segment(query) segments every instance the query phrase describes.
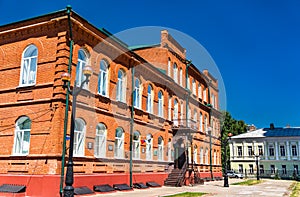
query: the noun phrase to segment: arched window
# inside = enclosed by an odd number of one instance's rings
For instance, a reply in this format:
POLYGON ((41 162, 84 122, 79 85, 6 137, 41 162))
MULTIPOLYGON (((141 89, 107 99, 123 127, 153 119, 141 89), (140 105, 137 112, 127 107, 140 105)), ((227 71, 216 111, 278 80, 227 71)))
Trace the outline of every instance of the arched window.
POLYGON ((203 116, 201 112, 200 111, 200 115, 199 120, 200 118, 199 125, 199 129, 202 133, 203 131, 203 116))
POLYGON ((204 117, 204 129, 205 133, 208 133, 208 122, 206 114, 204 117))
POLYGON ((134 94, 133 97, 133 101, 134 107, 139 108, 140 110, 141 106, 141 88, 140 81, 141 80, 137 79, 135 81, 135 88, 133 94, 134 94))
POLYGON ((152 113, 153 113, 153 95, 154 97, 153 93, 153 89, 151 85, 148 85, 147 92, 147 112, 152 113))
POLYGON ((200 164, 204 164, 203 159, 203 147, 201 147, 200 150, 200 164))
POLYGON ((188 127, 191 127, 191 109, 189 106, 188 111, 188 127))
POLYGON ((173 140, 169 139, 168 144, 168 150, 167 152, 168 156, 168 161, 172 161, 172 141, 173 140))
POLYGON ((115 149, 114 156, 117 158, 123 158, 124 156, 124 130, 122 128, 118 127, 116 130, 115 137, 115 149))
POLYGON ((176 63, 174 63, 173 68, 173 77, 175 82, 178 83, 178 68, 176 63))
POLYGON ((126 100, 126 88, 125 83, 126 85, 125 78, 125 74, 123 70, 121 68, 118 72, 117 90, 117 95, 116 100, 118 101, 125 102, 126 100))
POLYGON ((106 140, 107 130, 106 126, 102 123, 99 123, 96 127, 95 147, 94 154, 97 157, 102 157, 102 158, 106 157, 106 140))
POLYGON ((108 96, 108 63, 104 60, 102 59, 100 62, 100 71, 98 77, 98 93, 103 96, 108 96))
POLYGON ((169 57, 168 60, 168 76, 171 76, 171 61, 169 57))
POLYGON ((180 68, 179 73, 179 83, 182 87, 183 85, 183 72, 182 68, 180 68))
POLYGON ((132 147, 133 157, 135 159, 140 159, 140 133, 139 131, 135 131, 133 134, 133 143, 132 147))
POLYGON ((20 77, 20 86, 24 86, 33 85, 36 83, 36 79, 37 63, 38 50, 36 46, 34 45, 29 45, 24 51, 22 57, 22 61, 20 77))
POLYGON ((200 83, 199 82, 198 89, 198 98, 202 99, 202 88, 200 83))
POLYGON ((184 108, 183 101, 181 101, 180 104, 180 119, 181 123, 179 124, 183 125, 183 121, 184 117, 183 119, 184 112, 184 108))
POLYGON ((196 82, 194 78, 192 80, 192 90, 194 95, 196 95, 196 82))
POLYGON ((206 87, 203 91, 203 101, 206 102, 207 102, 207 94, 206 87))
POLYGON ((159 117, 163 117, 163 104, 164 98, 163 100, 163 95, 162 91, 159 91, 158 94, 158 115, 159 117))
POLYGON ((29 154, 30 140, 31 121, 27 116, 26 116, 22 116, 16 121, 15 130, 14 142, 13 151, 13 155, 27 155, 29 154))
POLYGON ((214 152, 214 163, 212 164, 216 165, 217 163, 217 154, 215 149, 214 152))
POLYGON ((164 150, 163 149, 164 145, 164 141, 162 137, 160 136, 158 139, 158 159, 159 161, 163 161, 163 154, 164 150))
POLYGON ((153 153, 152 155, 153 149, 153 138, 151 134, 147 134, 146 139, 146 160, 152 160, 152 157, 153 153))
POLYGON ((174 126, 178 126, 178 100, 176 99, 174 99, 174 105, 173 118, 174 126))
POLYGON ((206 148, 205 153, 205 163, 208 164, 209 164, 208 155, 208 148, 206 148))
POLYGON ((197 156, 197 147, 195 144, 193 152, 193 159, 194 163, 198 164, 196 163, 198 163, 197 156))
POLYGON ((80 118, 76 118, 75 120, 74 137, 74 148, 73 152, 74 156, 84 156, 85 133, 86 129, 86 124, 84 120, 80 118))
MULTIPOLYGON (((85 79, 85 75, 83 73, 83 68, 87 65, 88 55, 84 49, 80 49, 78 52, 78 59, 76 71, 76 86, 78 86, 79 87, 85 79)), ((87 88, 87 84, 86 83, 82 86, 85 88, 87 88)))
POLYGON ((193 116, 194 114, 193 121, 194 121, 193 124, 194 129, 197 129, 197 111, 198 110, 194 109, 194 113, 193 116))
POLYGON ((171 116, 172 102, 172 98, 173 97, 169 96, 168 101, 168 120, 171 120, 171 116))

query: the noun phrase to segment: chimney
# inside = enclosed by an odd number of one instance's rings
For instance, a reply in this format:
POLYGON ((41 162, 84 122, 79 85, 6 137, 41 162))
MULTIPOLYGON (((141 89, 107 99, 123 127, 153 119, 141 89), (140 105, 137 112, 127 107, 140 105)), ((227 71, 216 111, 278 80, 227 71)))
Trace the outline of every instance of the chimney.
POLYGON ((275 128, 274 123, 271 123, 270 125, 270 129, 273 130, 275 128))

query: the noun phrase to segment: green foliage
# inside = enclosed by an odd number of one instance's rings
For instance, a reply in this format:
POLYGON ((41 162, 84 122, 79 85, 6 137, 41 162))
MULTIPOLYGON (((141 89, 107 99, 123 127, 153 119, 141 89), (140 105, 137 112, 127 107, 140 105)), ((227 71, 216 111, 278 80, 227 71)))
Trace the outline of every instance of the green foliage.
POLYGON ((248 186, 262 183, 264 181, 260 180, 256 180, 250 179, 242 182, 232 183, 232 185, 247 185, 248 186))
POLYGON ((228 134, 231 133, 234 137, 234 135, 238 135, 247 132, 247 124, 242 120, 235 120, 231 115, 229 112, 225 111, 223 114, 221 121, 221 140, 222 144, 221 148, 222 160, 222 168, 224 172, 225 166, 225 147, 226 145, 226 150, 227 164, 229 170, 230 168, 230 154, 229 145, 228 143, 224 143, 228 140, 228 134))
POLYGON ((290 196, 291 197, 299 197, 300 195, 300 182, 295 182, 291 185, 292 189, 292 192, 290 196))
POLYGON ((207 193, 195 192, 186 192, 178 194, 177 194, 166 196, 167 197, 198 197, 206 194, 207 193))

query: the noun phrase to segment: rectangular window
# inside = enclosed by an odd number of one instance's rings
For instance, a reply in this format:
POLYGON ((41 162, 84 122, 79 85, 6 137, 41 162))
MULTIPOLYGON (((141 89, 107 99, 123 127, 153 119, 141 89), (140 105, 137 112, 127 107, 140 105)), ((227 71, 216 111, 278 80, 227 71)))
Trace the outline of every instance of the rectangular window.
POLYGON ((274 174, 275 174, 275 165, 270 165, 271 173, 274 174))
POLYGON ((238 156, 241 157, 242 157, 242 153, 243 155, 242 150, 242 146, 239 146, 237 147, 238 151, 238 156))
POLYGON ((297 146, 296 145, 292 145, 292 156, 297 156, 297 146))
POLYGON ((258 149, 259 155, 262 156, 263 154, 263 148, 260 144, 258 147, 258 149))
POLYGON ((282 165, 282 174, 287 174, 286 167, 286 165, 282 165))
POLYGON ((280 145, 280 156, 284 157, 285 155, 285 146, 284 145, 280 145))
POLYGON ((248 156, 252 156, 253 154, 252 146, 248 146, 248 156))
POLYGON ((264 174, 264 165, 260 165, 259 168, 260 174, 264 174))
POLYGON ((254 173, 253 166, 253 164, 249 164, 249 173, 252 174, 254 173))
POLYGON ((293 168, 294 166, 294 172, 297 174, 299 174, 298 167, 298 165, 294 165, 293 168))
POLYGON ((269 146, 269 154, 270 156, 274 156, 274 148, 271 144, 271 146, 269 146))
POLYGON ((243 164, 239 164, 239 173, 243 173, 243 164))

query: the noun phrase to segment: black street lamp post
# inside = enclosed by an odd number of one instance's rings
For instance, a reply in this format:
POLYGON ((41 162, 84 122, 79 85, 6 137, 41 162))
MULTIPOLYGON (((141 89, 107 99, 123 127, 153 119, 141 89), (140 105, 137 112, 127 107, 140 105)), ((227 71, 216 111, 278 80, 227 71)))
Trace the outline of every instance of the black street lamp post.
POLYGON ((67 169, 65 181, 66 186, 64 188, 64 197, 73 197, 74 195, 74 187, 72 186, 74 181, 73 164, 74 166, 73 160, 74 140, 75 119, 76 115, 76 105, 77 97, 80 92, 83 88, 84 84, 88 84, 90 77, 92 73, 93 72, 91 67, 89 66, 85 66, 83 70, 83 74, 85 75, 85 79, 78 88, 75 81, 74 86, 72 90, 71 91, 70 84, 70 74, 68 73, 63 73, 61 76, 63 83, 64 81, 63 89, 67 88, 67 91, 73 96, 72 101, 72 105, 71 124, 70 137, 69 154, 67 166, 67 169))
POLYGON ((259 175, 259 163, 258 158, 259 160, 259 155, 255 155, 256 159, 256 172, 257 170, 256 174, 257 180, 260 180, 259 175))
POLYGON ((227 170, 227 148, 228 142, 230 139, 232 135, 230 132, 228 135, 228 138, 224 139, 226 140, 222 142, 222 143, 224 147, 224 160, 225 164, 224 168, 225 166, 224 173, 225 173, 224 178, 224 187, 229 187, 228 177, 227 170))

